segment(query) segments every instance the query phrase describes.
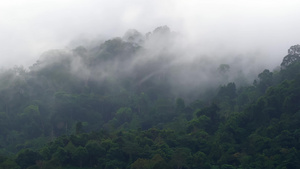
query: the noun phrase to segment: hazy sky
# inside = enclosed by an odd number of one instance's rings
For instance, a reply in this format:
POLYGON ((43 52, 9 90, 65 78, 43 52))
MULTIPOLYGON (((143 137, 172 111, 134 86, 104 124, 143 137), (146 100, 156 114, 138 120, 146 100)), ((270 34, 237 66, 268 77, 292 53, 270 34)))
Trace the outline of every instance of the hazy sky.
POLYGON ((298 44, 300 40, 300 21, 299 23, 300 12, 299 8, 300 4, 300 0, 184 0, 2 0, 0 4, 0 67, 9 67, 17 65, 31 66, 45 50, 60 48, 67 48, 72 40, 99 37, 109 37, 122 36, 126 30, 134 28, 138 30, 142 33, 146 33, 162 25, 167 25, 174 31, 179 32, 188 37, 187 44, 194 45, 196 49, 201 49, 203 53, 221 55, 223 51, 235 53, 239 53, 243 55, 259 53, 263 58, 264 62, 270 60, 269 66, 279 65, 288 48, 292 45, 298 44))

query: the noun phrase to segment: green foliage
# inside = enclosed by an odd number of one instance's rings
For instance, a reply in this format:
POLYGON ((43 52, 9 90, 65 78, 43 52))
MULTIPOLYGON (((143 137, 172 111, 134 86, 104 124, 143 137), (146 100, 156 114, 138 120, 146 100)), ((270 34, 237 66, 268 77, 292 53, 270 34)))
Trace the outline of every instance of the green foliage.
POLYGON ((88 159, 88 150, 87 152, 86 148, 80 146, 75 149, 73 155, 72 153, 72 158, 73 160, 78 162, 78 166, 82 167, 84 163, 86 163, 88 159))
POLYGON ((40 154, 31 150, 27 149, 20 151, 17 156, 16 160, 15 160, 18 165, 23 169, 36 164, 36 162, 40 160, 41 158, 40 154))
POLYGON ((141 158, 137 159, 134 163, 131 164, 131 169, 151 169, 151 161, 146 159, 142 159, 141 158))
POLYGON ((300 46, 298 45, 294 45, 293 47, 292 45, 288 51, 288 55, 284 57, 282 62, 281 65, 282 68, 285 68, 292 64, 293 64, 299 61, 300 57, 299 56, 300 53, 299 52, 300 46))
MULTIPOLYGON (((106 169, 129 168, 133 169, 140 168, 149 169, 162 168, 203 169, 216 168, 221 169, 244 168, 300 168, 299 158, 300 120, 300 80, 299 45, 290 47, 289 54, 283 59, 280 70, 273 72, 266 69, 259 74, 253 85, 243 86, 229 81, 230 65, 221 64, 215 74, 215 81, 221 80, 219 88, 210 87, 204 92, 198 88, 187 93, 178 91, 172 79, 174 72, 181 73, 179 67, 169 68, 167 59, 163 57, 131 67, 130 58, 135 57, 136 52, 140 52, 142 47, 133 38, 139 37, 128 37, 127 41, 118 38, 105 41, 96 49, 88 49, 81 46, 69 52, 61 50, 53 50, 45 53, 37 63, 28 71, 21 67, 16 67, 0 73, 0 168, 24 169, 47 168, 102 168, 106 169)), ((149 38, 159 39, 163 36, 172 36, 168 27, 159 27, 149 38)), ((141 36, 136 32, 131 36, 141 36)))
POLYGON ((20 169, 21 168, 15 161, 11 159, 8 159, 6 160, 2 162, 1 161, 0 168, 3 169, 20 169))

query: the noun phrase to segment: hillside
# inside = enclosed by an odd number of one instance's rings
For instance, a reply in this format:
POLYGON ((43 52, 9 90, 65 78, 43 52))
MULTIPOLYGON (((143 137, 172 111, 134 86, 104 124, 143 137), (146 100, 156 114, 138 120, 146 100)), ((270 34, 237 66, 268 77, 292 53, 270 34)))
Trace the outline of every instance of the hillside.
POLYGON ((191 60, 183 58, 181 43, 183 37, 171 31, 166 25, 144 35, 135 30, 130 30, 121 38, 115 38, 101 42, 96 45, 79 46, 71 50, 51 50, 44 53, 37 62, 28 69, 17 66, 11 69, 1 71, 0 76, 0 168, 8 169, 80 168, 130 168, 134 169, 173 168, 191 169, 206 168, 224 169, 237 168, 289 168, 300 168, 300 129, 300 45, 291 46, 279 67, 273 71, 266 69, 256 75, 240 64, 228 59, 226 64, 211 57, 202 57, 191 60))

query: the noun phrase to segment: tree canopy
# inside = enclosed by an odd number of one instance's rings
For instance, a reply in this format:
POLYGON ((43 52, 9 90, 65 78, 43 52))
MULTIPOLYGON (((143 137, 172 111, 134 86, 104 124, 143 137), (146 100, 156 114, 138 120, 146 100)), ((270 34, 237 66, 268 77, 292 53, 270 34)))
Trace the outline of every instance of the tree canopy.
MULTIPOLYGON (((191 65, 186 66, 170 64, 171 56, 163 46, 158 51, 164 51, 153 58, 157 53, 151 53, 147 47, 147 37, 134 30, 130 30, 121 38, 116 38, 105 41, 96 47, 87 47, 79 46, 72 50, 53 50, 46 52, 29 70, 19 67, 0 71, 0 168, 28 169, 43 168, 104 168, 144 169, 165 168, 197 169, 258 168, 300 168, 300 132, 299 128, 300 118, 300 66, 299 62, 300 46, 296 45, 290 48, 281 65, 282 69, 274 72, 266 69, 259 73, 253 84, 241 85, 234 81, 227 82, 229 73, 234 71, 226 64, 215 65, 213 70, 208 71, 213 83, 204 87, 199 85, 191 90, 179 88, 186 83, 185 76, 191 76, 196 81, 208 62, 202 63, 195 62, 191 65), (182 72, 186 73, 195 68, 197 73, 180 76, 182 72)), ((174 35, 168 27, 164 26, 154 30, 148 38, 157 40, 165 36, 169 38, 174 35)))

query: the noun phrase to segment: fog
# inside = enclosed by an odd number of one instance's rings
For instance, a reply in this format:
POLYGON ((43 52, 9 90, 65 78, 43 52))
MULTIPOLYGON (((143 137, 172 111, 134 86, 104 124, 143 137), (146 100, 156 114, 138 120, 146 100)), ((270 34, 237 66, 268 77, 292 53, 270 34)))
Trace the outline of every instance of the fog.
POLYGON ((300 2, 291 0, 262 0, 258 1, 238 0, 192 0, 186 1, 176 0, 172 1, 162 0, 147 1, 143 0, 131 0, 127 1, 117 0, 106 1, 102 0, 62 0, 45 0, 41 1, 35 0, 17 1, 1 1, 0 10, 0 66, 6 68, 16 65, 31 66, 46 51, 53 49, 72 49, 79 45, 85 46, 116 37, 122 37, 128 29, 135 29, 144 34, 153 30, 158 26, 167 25, 175 32, 181 36, 180 51, 176 48, 183 57, 179 61, 183 62, 206 57, 210 60, 220 60, 219 63, 248 65, 247 69, 260 71, 264 68, 272 69, 279 65, 286 54, 289 47, 299 43, 300 25, 297 21, 300 14, 298 7, 300 2))

